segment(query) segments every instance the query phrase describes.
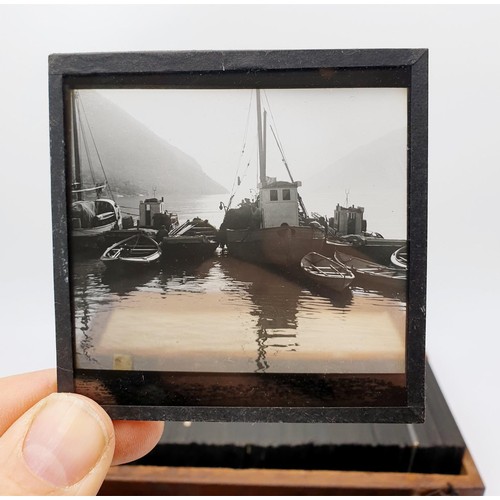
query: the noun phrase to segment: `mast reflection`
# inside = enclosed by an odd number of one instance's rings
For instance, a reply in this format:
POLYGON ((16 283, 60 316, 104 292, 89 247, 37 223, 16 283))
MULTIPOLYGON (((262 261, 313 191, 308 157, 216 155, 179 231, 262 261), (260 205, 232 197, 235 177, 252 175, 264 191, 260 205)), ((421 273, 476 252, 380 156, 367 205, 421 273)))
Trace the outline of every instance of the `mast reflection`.
POLYGON ((248 294, 253 304, 250 314, 256 317, 256 345, 255 372, 266 372, 270 367, 270 351, 284 350, 293 351, 300 347, 297 336, 297 318, 299 301, 303 288, 298 284, 271 270, 247 262, 234 259, 229 256, 222 256, 220 262, 223 273, 237 283, 241 285, 248 294))

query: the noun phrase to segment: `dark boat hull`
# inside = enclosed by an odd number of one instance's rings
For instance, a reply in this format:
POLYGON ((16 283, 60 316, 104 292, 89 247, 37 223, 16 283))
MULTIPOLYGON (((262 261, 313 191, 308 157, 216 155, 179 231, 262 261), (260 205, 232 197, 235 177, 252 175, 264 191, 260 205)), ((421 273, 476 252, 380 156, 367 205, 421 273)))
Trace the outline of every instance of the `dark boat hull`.
POLYGON ((230 254, 239 259, 282 268, 299 267, 301 259, 309 252, 320 252, 324 242, 324 233, 316 228, 304 226, 292 227, 291 226, 259 229, 227 230, 227 246, 230 254))
POLYGON ((407 274, 405 270, 393 268, 381 265, 341 252, 337 252, 336 255, 339 261, 355 274, 356 278, 354 283, 372 290, 406 292, 407 284, 407 274))
POLYGON ((330 240, 325 241, 321 253, 327 257, 332 258, 337 250, 353 256, 369 260, 387 266, 392 266, 391 257, 393 253, 406 244, 407 240, 376 238, 360 238, 358 242, 354 243, 335 242, 330 240))
POLYGON ((161 244, 162 254, 162 262, 169 262, 201 261, 210 258, 214 253, 219 243, 204 236, 181 236, 177 237, 173 237, 168 237, 163 239, 161 244))

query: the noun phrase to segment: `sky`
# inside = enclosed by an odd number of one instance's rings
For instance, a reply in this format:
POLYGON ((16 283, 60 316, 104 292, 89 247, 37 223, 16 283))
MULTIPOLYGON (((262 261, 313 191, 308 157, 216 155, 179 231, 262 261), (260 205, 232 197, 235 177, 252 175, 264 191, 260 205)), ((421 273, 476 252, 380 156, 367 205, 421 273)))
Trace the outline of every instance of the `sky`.
MULTIPOLYGON (((241 187, 256 187, 257 175, 257 136, 255 91, 251 89, 235 89, 231 90, 209 89, 116 90, 98 90, 104 96, 136 118, 159 136, 194 158, 208 175, 231 191, 237 173, 245 181, 241 187)), ((406 89, 374 88, 357 89, 267 89, 262 94, 263 107, 268 111, 268 122, 281 142, 285 157, 295 180, 306 181, 308 177, 320 172, 357 149, 387 135, 396 130, 405 129, 407 125, 406 89)), ((267 137, 268 175, 284 180, 289 180, 273 135, 268 126, 267 137)), ((405 148, 407 144, 394 144, 395 148, 405 148)))
MULTIPOLYGON (((406 175, 371 177, 373 184, 367 192, 366 182, 342 184, 347 172, 342 172, 342 160, 364 150, 349 167, 354 172, 372 168, 389 168, 401 174, 406 168, 407 94, 406 88, 321 88, 317 89, 264 89, 261 93, 262 106, 267 112, 267 175, 282 180, 289 180, 275 136, 277 136, 294 180, 302 182, 301 192, 308 210, 332 217, 336 203, 345 204, 345 190, 349 191, 349 202, 364 207, 369 230, 377 231, 390 238, 405 238, 407 230, 406 189, 406 175), (375 142, 388 137, 391 150, 381 154, 375 142), (325 189, 321 193, 317 181, 318 177, 326 168, 329 175, 323 174, 325 189), (340 184, 332 187, 332 178, 336 184, 336 168, 340 184), (402 165, 394 165, 394 157, 398 157, 402 165)), ((245 198, 254 198, 257 192, 258 174, 258 151, 256 98, 254 89, 100 89, 98 92, 142 123, 160 137, 195 159, 208 175, 228 190, 226 206, 234 193, 232 208, 245 198), (241 181, 240 187, 235 180, 239 177, 241 181)))

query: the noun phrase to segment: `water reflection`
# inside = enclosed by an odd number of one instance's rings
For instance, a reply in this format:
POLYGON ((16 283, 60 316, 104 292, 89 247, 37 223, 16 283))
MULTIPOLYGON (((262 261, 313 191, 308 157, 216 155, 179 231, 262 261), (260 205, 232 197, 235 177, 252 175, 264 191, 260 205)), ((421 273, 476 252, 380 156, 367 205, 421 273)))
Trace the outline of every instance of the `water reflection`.
POLYGON ((157 370, 219 371, 284 373, 293 372, 356 372, 360 370, 397 371, 404 359, 404 327, 399 327, 401 314, 405 315, 405 303, 395 298, 357 288, 339 293, 309 287, 296 276, 288 276, 221 254, 200 263, 176 265, 169 263, 138 272, 118 272, 109 270, 97 259, 74 262, 72 269, 75 312, 77 367, 111 368, 114 353, 128 353, 134 357, 134 369, 157 370), (369 365, 364 361, 372 356, 376 362, 369 365))
POLYGON ((109 294, 116 294, 117 298, 127 297, 133 292, 139 290, 155 278, 158 272, 158 268, 152 267, 151 268, 127 270, 116 268, 105 269, 100 276, 102 284, 106 286, 109 294))
POLYGON ((297 337, 297 317, 299 300, 303 289, 296 283, 265 268, 249 263, 236 260, 229 256, 222 256, 220 263, 221 268, 225 276, 229 279, 236 280, 243 285, 252 302, 252 307, 249 313, 256 318, 256 335, 257 355, 255 361, 256 367, 255 372, 264 372, 270 367, 267 357, 268 349, 281 349, 294 352, 299 345, 297 337))
POLYGON ((154 282, 155 287, 159 288, 164 293, 168 293, 203 292, 205 283, 214 264, 215 259, 211 258, 201 262, 164 262, 154 282))

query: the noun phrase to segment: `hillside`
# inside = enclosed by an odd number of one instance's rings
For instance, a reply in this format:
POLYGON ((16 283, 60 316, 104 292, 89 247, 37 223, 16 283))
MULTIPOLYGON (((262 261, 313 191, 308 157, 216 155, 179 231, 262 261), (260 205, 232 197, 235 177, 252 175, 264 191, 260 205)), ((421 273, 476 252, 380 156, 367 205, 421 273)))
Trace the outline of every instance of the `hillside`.
POLYGON ((334 163, 329 167, 305 180, 302 190, 305 199, 317 204, 311 206, 311 210, 315 210, 331 215, 337 203, 345 205, 347 190, 349 194, 349 205, 364 206, 369 230, 382 232, 386 237, 404 237, 406 233, 406 203, 407 185, 406 130, 402 129, 393 132, 373 142, 360 147, 347 156, 334 163))
MULTIPOLYGON (((114 192, 129 195, 150 194, 155 187, 158 195, 180 194, 203 195, 226 193, 227 190, 204 173, 201 166, 191 157, 167 142, 126 112, 95 91, 84 91, 80 96, 91 131, 110 184, 114 192)), ((87 149, 90 153, 96 178, 103 179, 98 159, 84 120, 84 131, 86 129, 87 149)), ((82 173, 85 182, 92 182, 88 162, 85 158, 85 145, 83 141, 80 149, 83 154, 82 173)))

